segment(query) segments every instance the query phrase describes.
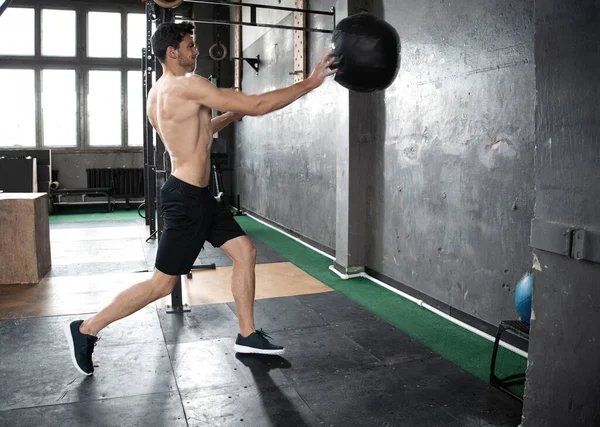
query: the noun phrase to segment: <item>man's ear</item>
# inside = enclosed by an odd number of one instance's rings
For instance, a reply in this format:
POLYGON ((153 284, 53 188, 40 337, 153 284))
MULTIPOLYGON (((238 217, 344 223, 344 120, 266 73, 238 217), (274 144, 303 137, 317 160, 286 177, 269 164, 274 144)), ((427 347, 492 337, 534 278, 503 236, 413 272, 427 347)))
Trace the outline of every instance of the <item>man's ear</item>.
POLYGON ((171 46, 170 45, 167 49, 167 53, 166 51, 167 56, 173 59, 177 59, 178 55, 178 53, 177 49, 171 46))

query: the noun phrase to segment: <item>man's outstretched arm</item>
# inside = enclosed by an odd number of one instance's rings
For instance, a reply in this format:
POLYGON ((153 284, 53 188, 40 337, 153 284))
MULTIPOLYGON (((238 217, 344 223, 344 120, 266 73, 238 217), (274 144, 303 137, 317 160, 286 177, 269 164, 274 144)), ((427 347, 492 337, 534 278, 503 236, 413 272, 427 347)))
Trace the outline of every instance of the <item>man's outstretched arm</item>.
POLYGON ((212 130, 213 134, 218 132, 233 122, 240 120, 244 115, 239 113, 228 112, 220 115, 216 117, 211 120, 212 130))
POLYGON ((335 60, 330 54, 326 54, 315 67, 310 77, 300 82, 285 88, 258 95, 248 95, 232 89, 222 89, 214 87, 210 82, 198 76, 190 76, 187 85, 187 89, 184 96, 197 103, 216 110, 233 112, 251 116, 260 116, 280 109, 288 105, 320 86, 327 77, 334 74, 336 70, 331 70, 329 67, 335 60))

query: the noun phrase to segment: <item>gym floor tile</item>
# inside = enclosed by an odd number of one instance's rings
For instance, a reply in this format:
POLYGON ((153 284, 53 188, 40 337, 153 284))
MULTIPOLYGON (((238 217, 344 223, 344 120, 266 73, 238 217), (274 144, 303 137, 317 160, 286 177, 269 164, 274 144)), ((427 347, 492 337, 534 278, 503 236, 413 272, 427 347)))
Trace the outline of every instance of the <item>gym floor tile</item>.
MULTIPOLYGON (((254 311, 255 325, 256 329, 263 329, 268 333, 290 329, 307 328, 317 326, 322 326, 326 324, 320 315, 307 307, 294 297, 289 298, 276 298, 262 299, 255 301, 254 311)), ((233 312, 236 312, 236 304, 233 302, 227 304, 233 312)))
POLYGON ((183 343, 227 337, 231 337, 235 338, 239 330, 238 321, 237 317, 226 304, 208 304, 210 305, 194 306, 190 307, 190 312, 179 314, 167 313, 167 309, 159 309, 158 314, 163 332, 165 341, 170 344, 173 343, 183 343))
POLYGON ((218 389, 229 387, 242 387, 250 385, 242 371, 237 369, 233 347, 234 339, 217 339, 203 341, 168 345, 168 350, 179 390, 198 390, 203 389, 207 394, 212 394, 218 389))
POLYGON ((145 258, 141 239, 135 238, 127 239, 88 240, 66 241, 55 241, 51 242, 52 259, 53 266, 57 265, 80 264, 99 262, 110 262, 145 261, 145 258))
POLYGON ((235 353, 236 365, 236 369, 241 371, 249 384, 263 388, 278 385, 284 385, 288 383, 287 379, 283 373, 292 367, 291 363, 284 357, 280 356, 259 355, 235 353))
POLYGON ((273 337, 273 342, 285 347, 285 352, 283 356, 289 363, 291 367, 282 371, 285 377, 293 383, 302 380, 313 379, 320 381, 324 375, 343 371, 349 372, 369 367, 382 366, 381 362, 369 352, 345 336, 339 329, 332 325, 322 326, 269 333, 273 337))
POLYGON ((341 322, 336 323, 335 327, 347 337, 368 351, 385 365, 404 363, 409 361, 425 359, 437 356, 437 354, 427 347, 411 338, 388 323, 379 319, 366 319, 363 321, 357 320, 341 322))
POLYGON ((46 277, 74 276, 93 275, 108 273, 131 273, 147 271, 148 269, 141 239, 137 238, 127 239, 83 240, 51 241, 52 268, 46 277))
POLYGON ((330 292, 323 294, 315 294, 299 295, 297 299, 312 310, 319 314, 326 323, 330 323, 357 320, 362 321, 380 319, 368 311, 358 304, 338 292, 330 292))
POLYGON ((464 427, 501 426, 511 422, 514 427, 519 424, 522 411, 522 404, 518 401, 461 369, 451 362, 440 357, 436 357, 425 360, 414 361, 390 367, 395 374, 420 390, 422 394, 433 400, 447 411, 460 420, 464 427))
POLYGON ((430 399, 421 394, 419 390, 411 386, 401 379, 393 375, 387 367, 374 367, 350 372, 345 371, 332 373, 316 378, 307 379, 294 383, 294 387, 313 412, 329 426, 398 426, 463 427, 459 421, 430 399))
POLYGON ((127 239, 131 238, 140 239, 145 239, 150 235, 144 225, 127 225, 123 224, 115 225, 114 223, 110 224, 92 226, 93 223, 80 223, 76 226, 72 224, 53 224, 50 227, 50 237, 51 243, 61 242, 78 241, 109 240, 127 239), (65 227, 65 225, 69 225, 72 227, 65 227))
POLYGON ((59 265, 53 265, 50 272, 45 276, 46 278, 72 276, 84 276, 115 273, 131 273, 148 272, 148 268, 147 263, 143 260, 137 260, 139 261, 106 262, 74 263, 59 265))
POLYGON ((216 390, 210 395, 198 395, 194 392, 183 392, 182 398, 189 426, 194 427, 218 427, 243 426, 262 427, 283 426, 304 427, 321 425, 319 420, 293 388, 289 386, 264 385, 260 387, 231 388, 216 390))
MULTIPOLYGON (((270 298, 312 293, 331 292, 330 288, 289 262, 257 264, 255 277, 256 283, 255 299, 260 300, 270 298)), ((191 280, 183 275, 182 282, 182 294, 183 302, 191 306, 229 302, 233 301, 231 286, 233 267, 220 267, 213 269, 193 270, 191 280)), ((159 308, 165 308, 172 303, 169 296, 156 302, 159 308)), ((302 307, 302 311, 307 311, 305 306, 296 303, 297 307, 302 307)))
POLYGON ((99 367, 93 376, 86 377, 77 372, 72 365, 67 344, 63 334, 63 326, 67 318, 52 318, 13 320, 0 321, 0 339, 3 344, 0 348, 0 410, 66 403, 78 401, 164 392, 171 392, 176 388, 167 352, 164 343, 152 343, 121 345, 98 345, 94 354, 94 365, 99 367))
MULTIPOLYGON (((0 318, 38 317, 90 313, 97 312, 111 301, 117 293, 134 284, 149 279, 152 273, 121 273, 84 276, 51 277, 43 279, 38 285, 14 285, 0 286, 0 318)), ((154 303, 147 307, 154 309, 154 303)))
POLYGON ((99 427, 116 426, 123 427, 156 426, 183 427, 187 426, 179 395, 174 393, 157 393, 119 398, 63 404, 5 411, 0 411, 0 426, 21 427, 39 426, 50 427, 99 427))

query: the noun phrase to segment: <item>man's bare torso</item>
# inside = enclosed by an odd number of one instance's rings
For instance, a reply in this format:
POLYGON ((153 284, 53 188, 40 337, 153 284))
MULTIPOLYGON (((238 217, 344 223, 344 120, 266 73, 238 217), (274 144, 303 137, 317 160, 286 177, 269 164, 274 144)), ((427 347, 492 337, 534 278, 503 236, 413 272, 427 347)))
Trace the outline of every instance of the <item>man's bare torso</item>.
POLYGON ((210 153, 213 135, 211 122, 212 116, 212 110, 187 99, 184 95, 187 85, 185 80, 193 77, 182 76, 164 75, 153 86, 148 96, 147 112, 150 122, 161 138, 170 156, 172 168, 171 173, 179 179, 196 186, 204 187, 208 185, 210 174, 210 153))

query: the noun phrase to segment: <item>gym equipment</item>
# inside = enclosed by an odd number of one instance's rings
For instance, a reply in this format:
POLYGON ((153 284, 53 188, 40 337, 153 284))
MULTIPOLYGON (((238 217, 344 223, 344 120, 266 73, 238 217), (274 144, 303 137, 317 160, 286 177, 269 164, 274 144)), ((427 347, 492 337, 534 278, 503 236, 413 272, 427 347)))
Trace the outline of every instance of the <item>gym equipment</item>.
POLYGON ((510 390, 510 386, 524 384, 526 377, 526 373, 522 372, 510 375, 503 378, 498 377, 495 370, 499 344, 500 339, 503 333, 507 332, 514 336, 519 338, 524 342, 529 343, 529 325, 521 320, 502 320, 499 325, 493 348, 490 370, 490 384, 509 395, 518 400, 523 401, 522 397, 521 397, 510 390))
MULTIPOLYGON (((160 189, 168 177, 169 173, 168 156, 160 136, 155 133, 146 115, 147 96, 154 82, 162 76, 162 69, 152 52, 151 41, 153 22, 157 26, 164 22, 173 22, 175 18, 174 8, 182 4, 185 0, 154 0, 146 2, 146 47, 142 49, 141 69, 143 78, 142 93, 143 97, 144 149, 144 205, 138 206, 138 213, 142 218, 141 209, 145 208, 144 220, 149 227, 150 235, 147 240, 159 238, 164 226, 162 216, 157 214, 160 206, 160 189)), ((278 10, 328 16, 335 22, 335 9, 323 11, 267 5, 256 3, 241 3, 224 0, 196 0, 192 2, 233 7, 250 7, 250 22, 209 19, 196 20, 186 19, 186 21, 199 24, 249 26, 323 33, 333 33, 331 29, 291 26, 261 23, 256 22, 256 9, 278 10)), ((182 297, 181 276, 178 280, 171 294, 172 305, 167 309, 167 313, 182 313, 190 310, 183 304, 182 297)), ((216 61, 227 59, 227 51, 217 38, 217 43, 210 48, 209 57, 216 61)), ((223 203, 221 169, 218 165, 212 169, 217 200, 223 203)), ((243 60, 249 63, 258 74, 260 58, 257 54, 256 58, 228 58, 234 60, 243 60)), ((239 194, 236 206, 231 206, 234 216, 244 215, 241 209, 239 194)), ((214 264, 194 265, 192 269, 201 268, 216 268, 214 264)))
POLYGON ((522 320, 528 324, 530 323, 533 286, 533 276, 531 272, 527 272, 517 283, 515 290, 515 294, 514 301, 516 310, 522 320))
POLYGON ((154 3, 164 8, 175 8, 182 4, 184 0, 154 0, 154 3))
POLYGON ((216 42, 216 43, 212 45, 209 49, 209 57, 214 60, 216 61, 220 61, 226 58, 228 52, 226 47, 219 41, 216 42))
POLYGON ((369 13, 361 12, 341 20, 337 25, 332 37, 333 54, 336 58, 330 69, 338 69, 334 80, 347 89, 358 92, 369 92, 383 90, 390 86, 395 79, 399 71, 400 49, 400 41, 398 33, 389 23, 369 13))

